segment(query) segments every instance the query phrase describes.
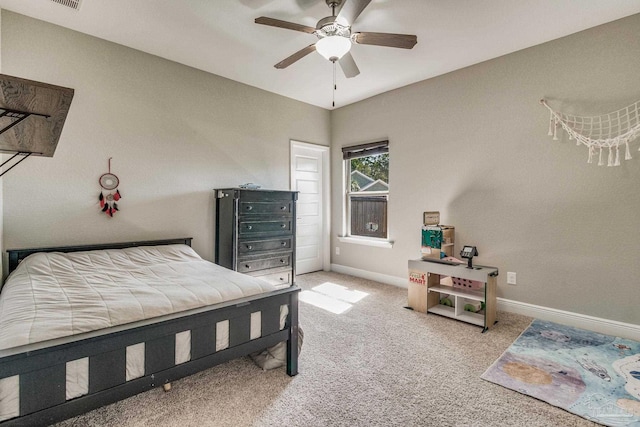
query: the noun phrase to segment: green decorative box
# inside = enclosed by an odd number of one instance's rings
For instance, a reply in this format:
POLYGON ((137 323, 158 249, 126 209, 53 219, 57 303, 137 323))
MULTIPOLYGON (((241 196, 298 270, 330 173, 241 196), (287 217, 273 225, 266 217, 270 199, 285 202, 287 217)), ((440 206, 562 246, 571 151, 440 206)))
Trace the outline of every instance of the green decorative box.
POLYGON ((440 249, 442 245, 443 239, 443 232, 441 227, 437 226, 422 226, 422 247, 425 248, 426 247, 434 249, 440 249))
POLYGON ((445 225, 438 225, 434 226, 422 226, 421 252, 423 258, 441 258, 449 256, 454 256, 454 234, 455 230, 453 226, 445 225))

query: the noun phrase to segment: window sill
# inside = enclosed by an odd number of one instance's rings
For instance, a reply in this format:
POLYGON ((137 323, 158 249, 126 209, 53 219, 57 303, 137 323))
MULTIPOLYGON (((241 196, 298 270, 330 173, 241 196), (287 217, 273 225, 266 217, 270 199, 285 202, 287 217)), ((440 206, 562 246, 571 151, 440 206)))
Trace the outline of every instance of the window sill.
POLYGON ((338 236, 338 241, 342 243, 360 244, 361 245, 377 247, 388 248, 392 248, 394 243, 395 242, 389 240, 372 238, 364 237, 342 236, 338 236))

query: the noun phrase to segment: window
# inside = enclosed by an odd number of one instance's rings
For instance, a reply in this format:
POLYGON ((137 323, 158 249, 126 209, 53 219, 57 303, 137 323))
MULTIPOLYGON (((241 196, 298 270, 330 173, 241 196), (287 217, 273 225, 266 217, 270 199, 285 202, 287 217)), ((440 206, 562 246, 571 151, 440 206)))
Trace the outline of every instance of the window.
POLYGON ((389 190, 389 164, 388 141, 382 141, 377 143, 365 144, 343 148, 343 158, 345 165, 346 181, 346 201, 345 201, 348 236, 354 236, 387 239, 387 206, 389 190))

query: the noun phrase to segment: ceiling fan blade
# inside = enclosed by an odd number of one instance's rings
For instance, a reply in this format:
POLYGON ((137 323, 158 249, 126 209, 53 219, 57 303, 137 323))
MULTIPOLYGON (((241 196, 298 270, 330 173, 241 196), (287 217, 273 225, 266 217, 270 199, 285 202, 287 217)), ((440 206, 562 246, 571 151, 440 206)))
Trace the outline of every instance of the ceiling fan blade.
POLYGON ((353 57, 350 52, 348 52, 338 61, 341 68, 346 77, 349 78, 355 77, 361 73, 357 66, 353 57))
POLYGON ((345 2, 337 16, 335 20, 342 24, 347 26, 351 26, 362 12, 369 4, 372 0, 345 0, 345 2))
POLYGON ((417 36, 415 35, 368 32, 359 32, 361 33, 356 33, 352 36, 354 41, 359 44, 364 44, 409 49, 413 48, 417 42, 417 36))
POLYGON ((297 61, 301 59, 312 52, 316 50, 315 44, 312 44, 298 51, 292 55, 275 65, 275 68, 282 69, 287 67, 297 61))
POLYGON ((271 26, 303 32, 307 33, 312 34, 316 31, 316 28, 306 26, 299 24, 289 22, 267 17, 260 17, 255 19, 255 23, 265 25, 271 26))

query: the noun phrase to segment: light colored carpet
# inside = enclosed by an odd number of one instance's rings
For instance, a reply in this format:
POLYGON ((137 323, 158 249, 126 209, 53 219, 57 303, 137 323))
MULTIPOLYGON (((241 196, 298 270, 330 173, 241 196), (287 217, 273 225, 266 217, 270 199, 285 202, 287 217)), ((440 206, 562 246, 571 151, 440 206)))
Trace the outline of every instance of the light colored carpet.
POLYGON ((434 315, 426 315, 405 309, 407 290, 335 273, 321 272, 298 276, 296 283, 306 291, 327 282, 369 294, 342 314, 335 314, 304 302, 300 302, 300 323, 306 333, 299 362, 300 374, 293 378, 287 377, 284 368, 264 372, 248 358, 238 359, 175 382, 171 391, 166 393, 159 388, 60 423, 59 427, 82 426, 412 426, 595 426, 591 422, 542 402, 480 379, 481 374, 498 358, 530 323, 531 318, 498 312, 499 323, 483 335, 479 327, 434 315))

